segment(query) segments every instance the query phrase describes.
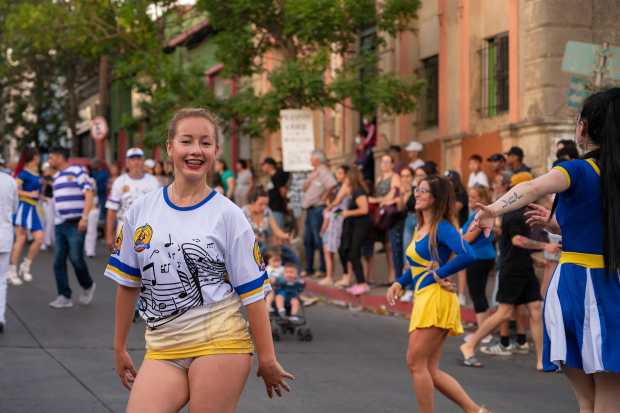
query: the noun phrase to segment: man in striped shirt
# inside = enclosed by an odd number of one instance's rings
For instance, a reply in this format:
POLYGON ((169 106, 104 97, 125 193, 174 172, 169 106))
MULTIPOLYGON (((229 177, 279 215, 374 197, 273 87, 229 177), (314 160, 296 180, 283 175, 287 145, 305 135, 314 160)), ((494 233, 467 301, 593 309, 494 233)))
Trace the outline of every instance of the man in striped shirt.
POLYGON ((91 302, 96 285, 91 278, 83 255, 88 216, 93 200, 93 189, 89 182, 89 177, 80 166, 68 164, 69 153, 68 149, 58 146, 53 146, 49 151, 49 165, 56 170, 53 182, 53 191, 55 207, 55 254, 54 271, 59 296, 49 304, 55 308, 63 308, 72 307, 71 295, 72 291, 69 286, 66 261, 68 256, 74 268, 79 283, 83 290, 79 298, 80 304, 86 305, 91 302))

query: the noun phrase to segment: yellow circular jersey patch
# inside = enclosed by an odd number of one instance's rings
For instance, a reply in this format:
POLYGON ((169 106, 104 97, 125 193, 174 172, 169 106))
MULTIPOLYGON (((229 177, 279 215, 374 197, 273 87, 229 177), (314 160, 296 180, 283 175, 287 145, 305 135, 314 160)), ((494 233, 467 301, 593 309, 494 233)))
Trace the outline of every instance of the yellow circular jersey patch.
POLYGON ((253 253, 255 261, 260 270, 263 271, 265 270, 265 265, 262 256, 260 252, 260 249, 257 242, 255 242, 254 245, 254 251, 253 253))
POLYGON ((122 243, 123 237, 123 230, 121 226, 121 231, 120 231, 115 243, 115 245, 112 251, 118 255, 120 255, 120 251, 122 243))
POLYGON ((144 250, 150 248, 150 242, 152 238, 153 232, 152 228, 146 223, 144 226, 137 228, 134 234, 134 249, 136 252, 140 252, 144 250))

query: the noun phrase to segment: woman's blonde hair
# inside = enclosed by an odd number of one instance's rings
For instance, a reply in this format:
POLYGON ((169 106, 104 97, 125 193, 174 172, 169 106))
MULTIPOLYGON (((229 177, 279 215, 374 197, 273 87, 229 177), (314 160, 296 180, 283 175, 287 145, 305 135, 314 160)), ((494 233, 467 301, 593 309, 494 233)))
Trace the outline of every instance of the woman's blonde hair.
POLYGON ((171 144, 178 131, 178 126, 181 121, 192 118, 201 118, 205 119, 213 125, 215 137, 214 137, 216 146, 219 146, 219 138, 218 117, 211 109, 205 108, 201 108, 185 107, 178 110, 168 124, 168 140, 171 144))
POLYGON ((481 198, 481 202, 484 206, 489 205, 494 202, 493 201, 493 195, 491 191, 488 187, 481 185, 477 185, 473 186, 468 189, 471 190, 475 191, 478 197, 481 198))
MULTIPOLYGON (((456 229, 458 229, 458 225, 455 196, 453 188, 449 181, 442 177, 431 175, 421 180, 418 184, 418 189, 421 182, 427 182, 430 188, 430 193, 434 198, 435 202, 433 206, 434 211, 429 233, 429 252, 433 261, 437 263, 439 259, 437 243, 437 229, 440 222, 444 220, 450 223, 456 229)), ((418 209, 417 213, 418 221, 418 228, 422 227, 425 223, 423 214, 418 209)))

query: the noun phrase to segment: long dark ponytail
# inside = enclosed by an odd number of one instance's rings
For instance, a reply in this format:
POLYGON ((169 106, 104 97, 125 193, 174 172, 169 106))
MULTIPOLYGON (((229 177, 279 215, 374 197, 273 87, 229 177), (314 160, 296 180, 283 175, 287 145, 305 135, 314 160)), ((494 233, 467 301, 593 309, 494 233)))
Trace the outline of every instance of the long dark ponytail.
MULTIPOLYGON (((611 273, 620 269, 620 221, 620 88, 613 88, 605 92, 594 94, 584 100, 580 114, 580 120, 587 122, 587 133, 590 138, 599 148, 584 154, 580 159, 592 159, 598 164, 600 171, 600 185, 602 205, 603 231, 603 255, 606 281, 611 273)), ((556 195, 550 217, 552 217, 555 211, 559 197, 556 195)))

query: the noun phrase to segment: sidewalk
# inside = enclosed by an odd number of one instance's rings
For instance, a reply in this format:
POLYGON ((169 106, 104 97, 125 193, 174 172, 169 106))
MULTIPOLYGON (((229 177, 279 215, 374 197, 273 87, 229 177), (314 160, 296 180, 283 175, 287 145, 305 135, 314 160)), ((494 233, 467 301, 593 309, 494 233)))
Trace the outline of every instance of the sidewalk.
MULTIPOLYGON (((305 277, 306 285, 306 291, 317 297, 322 297, 331 301, 348 305, 355 308, 362 307, 366 310, 379 313, 385 313, 389 312, 398 314, 408 318, 411 314, 413 306, 413 302, 402 302, 397 299, 395 305, 390 305, 386 298, 387 286, 379 286, 388 282, 388 268, 386 260, 386 254, 375 252, 375 281, 378 286, 374 287, 367 293, 361 296, 355 296, 345 291, 334 287, 322 286, 317 283, 322 279, 317 279, 310 277, 305 277)), ((476 322, 475 312, 468 293, 466 289, 467 305, 461 308, 461 319, 463 324, 476 322)), ((335 267, 334 279, 337 281, 342 278, 342 266, 338 257, 334 253, 335 267)), ((495 283, 495 277, 489 277, 487 285, 487 296, 490 304, 495 283)), ((315 261, 315 268, 319 268, 318 254, 316 254, 315 261)), ((380 244, 376 242, 375 247, 377 252, 381 247, 380 244)), ((452 281, 458 284, 458 280, 455 274, 452 281)), ((301 264, 303 269, 304 263, 301 264)))

